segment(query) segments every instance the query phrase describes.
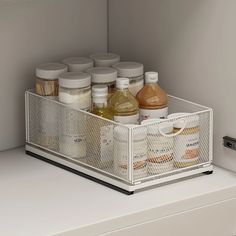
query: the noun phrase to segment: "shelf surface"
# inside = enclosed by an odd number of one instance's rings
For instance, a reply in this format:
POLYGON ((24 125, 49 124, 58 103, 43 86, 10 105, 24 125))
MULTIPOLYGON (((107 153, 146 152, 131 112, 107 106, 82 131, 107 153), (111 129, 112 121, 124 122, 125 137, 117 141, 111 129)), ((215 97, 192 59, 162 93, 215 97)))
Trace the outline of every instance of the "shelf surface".
POLYGON ((163 217, 184 211, 231 199, 236 198, 236 174, 215 166, 213 175, 205 175, 152 189, 136 193, 132 196, 128 196, 108 188, 44 162, 26 155, 23 148, 16 149, 0 153, 0 185, 1 187, 0 218, 1 225, 0 230, 0 235, 9 236, 7 235, 27 236, 49 235, 76 230, 81 235, 93 235, 94 229, 98 233, 102 233, 122 227, 146 221, 154 218, 163 217), (127 217, 132 217, 132 220, 127 221, 127 217))

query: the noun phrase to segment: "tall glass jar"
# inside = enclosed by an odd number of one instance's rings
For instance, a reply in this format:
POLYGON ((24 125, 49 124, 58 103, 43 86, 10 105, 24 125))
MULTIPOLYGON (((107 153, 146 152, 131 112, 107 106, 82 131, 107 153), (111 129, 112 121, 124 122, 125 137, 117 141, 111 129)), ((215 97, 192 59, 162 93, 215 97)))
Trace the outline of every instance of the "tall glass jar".
POLYGON ((117 77, 117 72, 114 68, 106 67, 95 67, 87 70, 87 74, 88 72, 91 76, 92 81, 92 85, 104 85, 108 87, 108 100, 115 91, 115 85, 117 77))
POLYGON ((59 101, 69 106, 61 109, 61 113, 59 143, 59 148, 60 152, 64 154, 73 158, 84 158, 86 155, 86 117, 83 113, 70 109, 80 109, 90 111, 91 107, 91 77, 89 74, 81 72, 68 72, 62 74, 59 78, 59 101))
MULTIPOLYGON (((40 99, 36 105, 38 110, 38 122, 35 122, 38 124, 36 142, 40 145, 49 149, 56 151, 58 150, 58 128, 56 120, 57 120, 57 107, 52 105, 52 103, 48 100, 40 99)), ((46 99, 56 100, 58 95, 58 78, 60 74, 67 71, 67 66, 63 64, 59 63, 45 63, 37 66, 36 69, 36 83, 35 92, 40 95, 48 98, 46 99)))
POLYGON ((62 62, 68 66, 68 70, 71 72, 84 72, 88 69, 93 67, 94 65, 94 61, 92 59, 85 57, 68 57, 70 58, 65 58, 62 62))
POLYGON ((129 78, 130 81, 129 90, 133 96, 136 96, 139 91, 143 88, 144 84, 144 68, 143 64, 135 62, 119 62, 121 63, 114 64, 113 67, 114 68, 118 71, 118 77, 124 77, 129 78))

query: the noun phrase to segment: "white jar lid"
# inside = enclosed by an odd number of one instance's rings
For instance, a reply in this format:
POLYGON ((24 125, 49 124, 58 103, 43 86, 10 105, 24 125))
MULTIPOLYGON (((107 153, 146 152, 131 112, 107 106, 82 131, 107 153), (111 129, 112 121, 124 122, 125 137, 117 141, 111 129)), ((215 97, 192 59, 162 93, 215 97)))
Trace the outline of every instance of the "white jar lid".
POLYGON ((143 64, 135 62, 121 62, 114 64, 113 67, 114 68, 118 71, 118 76, 121 77, 129 77, 127 78, 133 77, 137 77, 143 75, 144 71, 144 67, 143 64))
POLYGON ((64 64, 68 65, 69 71, 74 72, 82 72, 94 66, 94 63, 92 59, 85 57, 71 57, 67 58, 62 61, 64 64))
POLYGON ((167 116, 168 119, 176 119, 176 121, 173 121, 175 129, 176 128, 182 129, 185 125, 185 128, 193 128, 199 126, 199 116, 195 115, 193 115, 190 113, 174 113, 167 116), (178 118, 181 116, 185 116, 187 117, 178 118))
POLYGON ((91 85, 91 77, 89 74, 81 72, 65 72, 59 76, 59 84, 61 87, 70 88, 82 88, 87 87, 91 85))
POLYGON ((145 75, 145 83, 148 84, 153 83, 157 83, 158 81, 158 73, 156 72, 146 72, 145 75))
POLYGON ((93 67, 95 68, 91 68, 86 71, 87 73, 91 74, 93 84, 94 83, 104 83, 115 82, 117 78, 117 72, 114 68, 106 67, 93 67))
POLYGON ((95 97, 107 97, 108 93, 108 86, 102 85, 96 85, 92 86, 92 96, 95 97))
POLYGON ((127 127, 119 126, 118 126, 114 128, 114 138, 115 138, 122 141, 128 141, 129 129, 127 128, 134 128, 133 131, 133 139, 134 141, 141 140, 145 139, 147 136, 147 131, 146 127, 144 127, 137 125, 127 124, 129 125, 124 125, 127 127))
POLYGON ((61 63, 43 63, 45 64, 41 64, 36 67, 36 75, 39 79, 40 78, 48 80, 53 80, 58 79, 59 75, 63 74, 61 73, 67 72, 68 68, 67 66, 61 63))
POLYGON ((148 134, 155 135, 159 135, 160 133, 159 129, 160 130, 165 134, 169 134, 173 132, 173 123, 171 122, 162 122, 166 120, 167 119, 149 119, 141 122, 142 125, 150 125, 148 126, 147 126, 147 130, 148 134), (163 123, 154 124, 157 122, 161 122, 163 123))
POLYGON ((92 58, 95 62, 95 66, 98 67, 109 67, 116 63, 120 61, 120 56, 116 54, 110 53, 97 53, 90 56, 90 58, 92 58))
POLYGON ((128 89, 129 85, 129 78, 117 78, 116 81, 116 88, 119 89, 128 89))

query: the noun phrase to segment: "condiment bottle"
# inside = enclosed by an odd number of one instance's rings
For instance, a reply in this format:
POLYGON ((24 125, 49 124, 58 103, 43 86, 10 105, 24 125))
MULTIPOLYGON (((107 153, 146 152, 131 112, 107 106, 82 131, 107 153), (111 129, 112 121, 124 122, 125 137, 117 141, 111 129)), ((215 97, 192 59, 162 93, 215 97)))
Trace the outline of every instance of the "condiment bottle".
POLYGON ((62 74, 59 78, 59 101, 67 105, 67 106, 61 108, 60 113, 60 127, 59 144, 60 152, 63 154, 73 158, 84 158, 86 155, 86 115, 83 113, 73 109, 82 109, 87 111, 90 110, 91 104, 91 76, 88 74, 80 72, 68 72, 62 74))
MULTIPOLYGON (((57 122, 58 118, 57 113, 57 106, 53 103, 48 100, 40 99, 37 104, 38 108, 38 126, 39 124, 38 130, 37 143, 42 146, 54 151, 58 151, 58 134, 57 130, 58 130, 57 122)), ((58 95, 58 78, 60 74, 67 71, 67 66, 63 64, 59 63, 45 63, 37 66, 36 69, 36 88, 35 90, 37 94, 46 97, 47 99, 56 100, 58 95)))
POLYGON ((68 66, 69 72, 84 72, 88 69, 93 67, 94 65, 94 61, 92 59, 85 57, 68 57, 70 58, 66 58, 61 62, 68 66))
POLYGON ((164 122, 163 121, 163 119, 151 119, 149 120, 145 120, 140 124, 148 126, 147 127, 147 131, 148 153, 148 157, 147 162, 148 170, 148 174, 152 175, 157 174, 165 173, 170 171, 174 169, 173 152, 173 141, 174 139, 171 134, 173 134, 173 123, 169 122, 164 122), (157 122, 162 122, 164 123, 159 123, 157 122))
MULTIPOLYGON (((89 117, 87 129, 87 146, 88 152, 87 159, 87 163, 98 168, 102 168, 102 169, 110 167, 113 163, 113 125, 104 119, 97 118, 93 117, 89 117), (94 128, 94 124, 96 124, 96 128, 94 128)), ((107 107, 108 87, 103 85, 96 85, 92 87, 92 98, 93 102, 92 113, 98 116, 111 120, 113 117, 110 111, 107 107)))
POLYGON ((174 124, 174 133, 181 132, 176 136, 174 138, 174 163, 175 167, 180 168, 186 167, 198 164, 199 158, 199 116, 195 115, 193 115, 190 113, 174 113, 169 115, 168 114, 168 119, 175 119, 174 124), (185 117, 180 117, 182 116, 187 116, 185 117))
POLYGON ((94 60, 96 68, 97 67, 110 67, 116 63, 120 61, 120 56, 116 54, 112 53, 97 53, 90 56, 90 58, 94 60))
POLYGON ((108 86, 108 100, 112 94, 115 92, 115 85, 117 77, 117 72, 114 68, 108 67, 95 67, 87 70, 87 74, 88 72, 91 76, 92 80, 92 85, 104 85, 108 86))
POLYGON ((138 103, 134 96, 130 93, 128 88, 129 86, 129 79, 127 78, 117 78, 116 83, 116 92, 112 95, 108 101, 108 106, 113 116, 113 120, 116 122, 124 124, 139 124, 139 112, 138 103))
POLYGON ((147 131, 146 127, 140 127, 136 125, 126 125, 127 127, 122 126, 118 126, 114 128, 114 170, 117 175, 125 179, 128 179, 129 167, 129 158, 132 158, 133 162, 132 170, 133 167, 133 179, 136 180, 147 176, 147 131), (129 128, 133 128, 132 135, 133 156, 130 157, 128 152, 129 138, 128 140, 129 134, 129 128))
POLYGON ((135 62, 120 62, 118 63, 113 65, 113 69, 114 67, 118 72, 118 77, 122 77, 129 78, 129 90, 133 96, 137 96, 135 95, 143 88, 144 84, 144 75, 143 77, 144 72, 144 68, 143 64, 135 62))
POLYGON ((157 82, 158 82, 158 73, 156 72, 146 72, 145 75, 145 83, 146 83, 142 90, 140 90, 136 97, 139 103, 140 113, 140 120, 159 118, 166 118, 168 114, 167 97, 165 91, 161 89, 157 82))

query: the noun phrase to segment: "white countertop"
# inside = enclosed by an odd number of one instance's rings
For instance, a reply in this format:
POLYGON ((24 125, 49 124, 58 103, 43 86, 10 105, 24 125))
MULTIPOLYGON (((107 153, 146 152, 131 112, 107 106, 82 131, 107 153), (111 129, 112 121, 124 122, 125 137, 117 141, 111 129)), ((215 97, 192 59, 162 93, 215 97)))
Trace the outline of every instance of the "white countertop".
POLYGON ((0 153, 0 185, 1 189, 0 200, 0 235, 34 236, 49 235, 72 230, 79 230, 80 235, 92 235, 93 228, 100 225, 96 232, 101 233, 105 230, 118 228, 127 224, 126 217, 137 216, 133 218, 134 223, 141 222, 154 217, 161 217, 182 211, 199 207, 219 201, 236 198, 236 174, 219 168, 215 167, 213 175, 206 176, 204 175, 142 192, 136 193, 132 196, 128 196, 49 164, 24 154, 24 149, 20 148, 0 153))

